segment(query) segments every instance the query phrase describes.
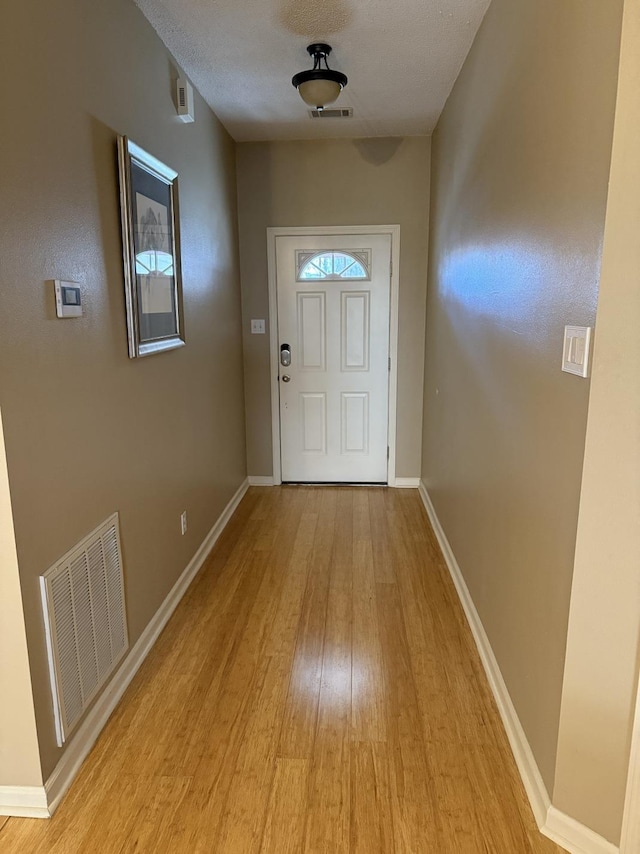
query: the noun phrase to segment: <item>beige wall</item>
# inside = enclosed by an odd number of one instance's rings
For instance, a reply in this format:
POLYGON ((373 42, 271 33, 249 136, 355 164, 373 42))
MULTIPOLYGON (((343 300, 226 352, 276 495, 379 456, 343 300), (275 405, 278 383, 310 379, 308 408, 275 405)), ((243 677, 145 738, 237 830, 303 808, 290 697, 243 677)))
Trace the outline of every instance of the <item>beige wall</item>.
POLYGON ((401 229, 399 304, 398 400, 396 476, 417 477, 420 470, 425 299, 427 248, 430 140, 425 138, 312 141, 304 142, 243 143, 237 146, 238 185, 245 362, 248 470, 251 475, 271 476, 272 468, 269 335, 250 335, 250 318, 268 318, 268 297, 266 228, 270 226, 319 226, 399 224, 401 229))
POLYGON ((2 694, 0 705, 0 786, 42 786, 42 778, 30 675, 12 512, 4 445, 2 422, 0 417, 0 683, 2 694))
POLYGON ((200 98, 196 98, 196 124, 185 125, 176 118, 173 100, 175 65, 148 23, 131 0, 58 0, 52 5, 26 0, 5 10, 0 90, 7 109, 1 135, 2 159, 0 222, 0 391, 39 738, 45 778, 61 755, 56 747, 37 577, 109 513, 120 511, 131 643, 135 642, 245 476, 242 356, 237 248, 234 144, 200 98), (121 132, 179 171, 187 347, 136 361, 127 358, 115 138, 121 132), (58 277, 82 282, 86 316, 71 320, 56 320, 50 280, 58 277), (190 525, 186 537, 180 536, 179 513, 186 508, 190 525))
POLYGON ((612 135, 622 3, 588 0, 494 0, 440 120, 433 141, 432 221, 427 316, 423 476, 489 637, 513 701, 549 791, 553 789, 564 662, 589 389, 589 382, 560 371, 564 324, 594 325, 612 135))
POLYGON ((640 316, 640 182, 638 83, 640 79, 640 0, 626 0, 616 120, 602 263, 595 346, 571 604, 554 800, 555 804, 617 844, 620 833, 636 687, 640 615, 640 338, 637 327, 640 316))

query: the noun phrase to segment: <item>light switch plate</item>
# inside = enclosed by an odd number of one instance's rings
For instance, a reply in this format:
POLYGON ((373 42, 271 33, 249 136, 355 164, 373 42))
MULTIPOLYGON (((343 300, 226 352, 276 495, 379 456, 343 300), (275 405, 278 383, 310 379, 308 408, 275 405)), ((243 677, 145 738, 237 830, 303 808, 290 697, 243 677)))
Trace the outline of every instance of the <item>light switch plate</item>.
POLYGON ((565 326, 564 331, 564 338, 562 370, 569 373, 582 377, 588 377, 589 364, 591 327, 565 326))
POLYGON ((265 319, 251 319, 251 334, 265 334, 266 330, 265 325, 265 319))

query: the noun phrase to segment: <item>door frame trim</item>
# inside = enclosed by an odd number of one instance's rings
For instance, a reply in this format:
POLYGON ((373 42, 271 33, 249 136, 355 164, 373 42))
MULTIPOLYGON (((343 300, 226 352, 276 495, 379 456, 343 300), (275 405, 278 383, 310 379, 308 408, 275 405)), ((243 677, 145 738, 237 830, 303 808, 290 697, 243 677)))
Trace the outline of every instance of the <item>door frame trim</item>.
POLYGON ((400 225, 362 225, 353 226, 267 227, 269 315, 271 398, 273 475, 274 486, 282 483, 281 470, 280 413, 278 377, 277 277, 276 266, 276 238, 282 236, 294 237, 328 235, 389 234, 391 238, 390 311, 390 326, 389 353, 391 360, 389 376, 388 425, 388 437, 389 455, 387 467, 388 486, 396 486, 396 445, 398 325, 400 225))

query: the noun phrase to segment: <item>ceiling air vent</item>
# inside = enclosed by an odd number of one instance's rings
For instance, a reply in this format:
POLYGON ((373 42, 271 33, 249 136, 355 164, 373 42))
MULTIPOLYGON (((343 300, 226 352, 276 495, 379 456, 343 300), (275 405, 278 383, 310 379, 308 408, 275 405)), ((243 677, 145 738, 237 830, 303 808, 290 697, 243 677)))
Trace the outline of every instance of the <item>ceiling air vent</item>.
POLYGON ((321 110, 313 109, 309 111, 311 118, 316 119, 321 118, 325 119, 332 118, 351 118, 353 115, 353 108, 345 108, 343 109, 327 109, 321 110))

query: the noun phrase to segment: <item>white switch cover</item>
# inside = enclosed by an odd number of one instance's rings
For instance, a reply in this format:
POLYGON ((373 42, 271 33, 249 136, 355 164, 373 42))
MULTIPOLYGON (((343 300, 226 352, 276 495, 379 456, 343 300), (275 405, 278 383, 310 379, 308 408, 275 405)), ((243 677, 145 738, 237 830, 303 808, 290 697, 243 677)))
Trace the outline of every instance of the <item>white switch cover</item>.
POLYGON ((265 319, 251 319, 251 334, 265 334, 265 319))
POLYGON ((564 331, 564 338, 562 370, 583 377, 588 377, 590 345, 591 327, 565 326, 564 331))

